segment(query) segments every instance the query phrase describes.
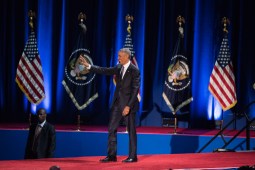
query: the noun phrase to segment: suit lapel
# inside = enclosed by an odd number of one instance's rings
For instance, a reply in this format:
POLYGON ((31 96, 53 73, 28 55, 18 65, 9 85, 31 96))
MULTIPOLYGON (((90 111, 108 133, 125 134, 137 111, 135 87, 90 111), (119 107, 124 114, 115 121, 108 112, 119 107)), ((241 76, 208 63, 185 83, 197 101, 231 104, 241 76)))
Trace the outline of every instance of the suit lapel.
POLYGON ((132 63, 130 63, 130 64, 126 71, 122 80, 123 80, 130 74, 131 66, 132 63))
POLYGON ((47 128, 47 122, 45 122, 45 123, 41 130, 41 133, 45 133, 45 132, 47 128))

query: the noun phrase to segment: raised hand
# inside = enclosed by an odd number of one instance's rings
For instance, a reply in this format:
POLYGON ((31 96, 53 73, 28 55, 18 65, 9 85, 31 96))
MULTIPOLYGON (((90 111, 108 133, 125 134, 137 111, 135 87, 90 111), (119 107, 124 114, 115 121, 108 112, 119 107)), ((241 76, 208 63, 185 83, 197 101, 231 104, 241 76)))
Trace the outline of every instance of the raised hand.
POLYGON ((90 64, 88 63, 82 55, 79 56, 80 63, 86 67, 89 67, 90 64))

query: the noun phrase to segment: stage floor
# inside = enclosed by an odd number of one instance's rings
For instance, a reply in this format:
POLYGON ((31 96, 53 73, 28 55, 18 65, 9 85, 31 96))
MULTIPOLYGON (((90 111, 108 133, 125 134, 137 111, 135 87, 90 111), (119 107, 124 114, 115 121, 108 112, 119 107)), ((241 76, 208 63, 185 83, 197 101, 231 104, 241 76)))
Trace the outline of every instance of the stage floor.
POLYGON ((9 170, 46 170, 53 166, 57 166, 63 170, 69 170, 78 169, 83 170, 87 169, 92 170, 129 170, 133 169, 138 170, 169 170, 173 169, 184 170, 219 169, 217 170, 230 169, 236 169, 242 166, 255 166, 255 152, 226 152, 224 153, 207 153, 185 154, 174 154, 152 155, 138 155, 138 162, 134 163, 124 163, 120 162, 127 157, 121 156, 117 156, 117 162, 109 163, 100 163, 99 160, 104 157, 100 156, 77 157, 73 158, 58 158, 44 159, 32 160, 0 161, 0 169, 9 170))

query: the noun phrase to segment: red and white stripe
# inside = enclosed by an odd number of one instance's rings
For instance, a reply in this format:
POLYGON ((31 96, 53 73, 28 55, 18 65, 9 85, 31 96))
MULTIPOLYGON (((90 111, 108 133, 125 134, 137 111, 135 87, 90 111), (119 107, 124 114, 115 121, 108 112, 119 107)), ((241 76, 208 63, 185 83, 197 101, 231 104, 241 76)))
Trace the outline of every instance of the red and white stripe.
POLYGON ((219 65, 217 59, 211 75, 210 78, 209 89, 212 94, 218 101, 222 107, 224 111, 225 111, 233 107, 237 102, 236 94, 235 77, 233 73, 233 66, 231 60, 228 65, 227 65, 223 68, 219 65))
POLYGON ((17 68, 16 81, 18 84, 20 88, 25 94, 30 102, 35 104, 39 104, 43 99, 45 97, 44 84, 43 76, 42 72, 42 68, 39 54, 30 62, 25 53, 23 52, 22 56, 20 60, 17 68))

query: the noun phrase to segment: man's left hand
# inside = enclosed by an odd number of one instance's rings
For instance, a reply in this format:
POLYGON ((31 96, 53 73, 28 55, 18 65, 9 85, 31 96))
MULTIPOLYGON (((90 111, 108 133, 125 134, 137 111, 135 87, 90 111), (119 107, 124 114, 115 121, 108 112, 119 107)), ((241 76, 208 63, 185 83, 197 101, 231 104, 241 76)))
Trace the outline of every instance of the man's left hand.
POLYGON ((122 116, 124 116, 128 115, 130 111, 130 107, 129 106, 125 106, 125 107, 122 113, 122 116))

